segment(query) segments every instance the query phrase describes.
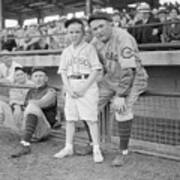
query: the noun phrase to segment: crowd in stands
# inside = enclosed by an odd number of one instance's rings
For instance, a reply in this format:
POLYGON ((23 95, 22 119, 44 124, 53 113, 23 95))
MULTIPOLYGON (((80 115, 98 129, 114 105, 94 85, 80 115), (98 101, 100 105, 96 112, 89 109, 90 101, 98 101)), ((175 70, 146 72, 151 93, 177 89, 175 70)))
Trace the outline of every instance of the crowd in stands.
MULTIPOLYGON (((115 10, 112 15, 113 25, 121 27, 129 31, 135 38, 139 44, 150 43, 157 43, 176 42, 180 41, 180 4, 176 4, 174 5, 170 4, 166 4, 157 8, 152 9, 147 3, 141 3, 136 9, 132 9, 128 10, 123 9, 122 11, 115 10), (153 24, 155 25, 148 25, 153 24)), ((55 49, 64 48, 68 43, 68 38, 66 38, 66 30, 64 26, 64 21, 66 20, 63 16, 60 20, 51 22, 44 24, 26 26, 22 28, 20 27, 14 28, 4 29, 0 32, 0 36, 2 49, 6 49, 10 51, 25 50, 50 49, 55 49)), ((90 41, 91 37, 86 20, 84 18, 84 22, 87 27, 87 40, 90 41)))

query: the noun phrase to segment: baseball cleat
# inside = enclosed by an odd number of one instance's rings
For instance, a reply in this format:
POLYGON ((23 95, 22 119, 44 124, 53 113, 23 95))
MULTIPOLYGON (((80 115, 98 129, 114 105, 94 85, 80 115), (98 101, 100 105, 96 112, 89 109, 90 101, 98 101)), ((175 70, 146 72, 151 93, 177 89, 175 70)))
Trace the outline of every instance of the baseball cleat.
POLYGON ((93 159, 95 163, 102 163, 104 159, 100 149, 97 149, 93 151, 93 159))
POLYGON ((20 157, 24 155, 30 154, 31 152, 31 150, 30 146, 26 146, 20 145, 16 151, 15 153, 11 154, 11 158, 16 158, 20 157))
POLYGON ((128 157, 127 159, 128 155, 124 155, 120 154, 119 155, 118 154, 112 162, 111 166, 115 167, 119 167, 123 166, 127 163, 128 159, 128 157))
POLYGON ((61 159, 65 157, 73 155, 73 153, 74 153, 72 148, 65 148, 67 147, 64 148, 54 155, 55 158, 60 158, 61 159))

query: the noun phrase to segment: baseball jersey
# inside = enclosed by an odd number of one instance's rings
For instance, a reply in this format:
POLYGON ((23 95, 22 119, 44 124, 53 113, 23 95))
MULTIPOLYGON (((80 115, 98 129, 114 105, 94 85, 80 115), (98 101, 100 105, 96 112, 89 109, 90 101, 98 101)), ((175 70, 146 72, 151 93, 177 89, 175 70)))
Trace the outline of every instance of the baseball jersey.
POLYGON ((86 42, 83 42, 75 49, 73 45, 68 46, 63 52, 61 56, 59 69, 58 71, 59 75, 61 72, 66 72, 67 74, 67 76, 75 75, 90 74, 93 70, 97 70, 102 68, 102 66, 97 55, 97 53, 94 47, 86 42))
POLYGON ((101 61, 104 66, 105 74, 103 79, 110 89, 114 90, 117 95, 120 96, 129 96, 128 100, 130 104, 133 104, 137 98, 140 93, 142 93, 147 85, 147 75, 144 69, 141 65, 141 61, 139 56, 137 44, 134 38, 126 31, 122 29, 114 27, 112 30, 112 34, 110 38, 106 44, 105 44, 101 42, 97 39, 93 39, 92 43, 96 48, 98 52, 101 61))

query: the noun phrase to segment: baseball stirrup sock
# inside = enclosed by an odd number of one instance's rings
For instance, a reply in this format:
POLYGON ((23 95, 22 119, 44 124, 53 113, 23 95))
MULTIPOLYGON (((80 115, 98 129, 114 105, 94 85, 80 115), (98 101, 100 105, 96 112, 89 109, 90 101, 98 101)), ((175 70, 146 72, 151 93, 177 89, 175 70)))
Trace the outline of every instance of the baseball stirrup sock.
POLYGON ((120 150, 127 150, 128 148, 129 141, 131 133, 132 121, 133 120, 129 120, 124 122, 119 122, 119 128, 120 144, 120 150))
POLYGON ((36 115, 32 114, 28 114, 27 116, 25 128, 24 140, 28 142, 30 142, 31 138, 32 138, 33 134, 35 131, 37 125, 38 119, 36 115))

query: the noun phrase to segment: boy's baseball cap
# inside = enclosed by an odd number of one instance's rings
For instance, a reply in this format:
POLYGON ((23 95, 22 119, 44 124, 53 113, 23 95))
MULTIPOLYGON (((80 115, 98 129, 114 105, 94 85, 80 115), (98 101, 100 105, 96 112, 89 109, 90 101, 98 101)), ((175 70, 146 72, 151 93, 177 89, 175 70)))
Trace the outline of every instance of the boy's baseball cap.
POLYGON ((65 28, 68 28, 70 24, 77 23, 82 25, 83 26, 84 25, 81 19, 76 18, 72 18, 68 20, 65 22, 65 28))
POLYGON ((88 20, 88 24, 90 24, 92 21, 97 20, 102 20, 100 19, 105 20, 106 20, 111 22, 112 20, 111 16, 107 13, 103 12, 96 12, 90 16, 88 20))

